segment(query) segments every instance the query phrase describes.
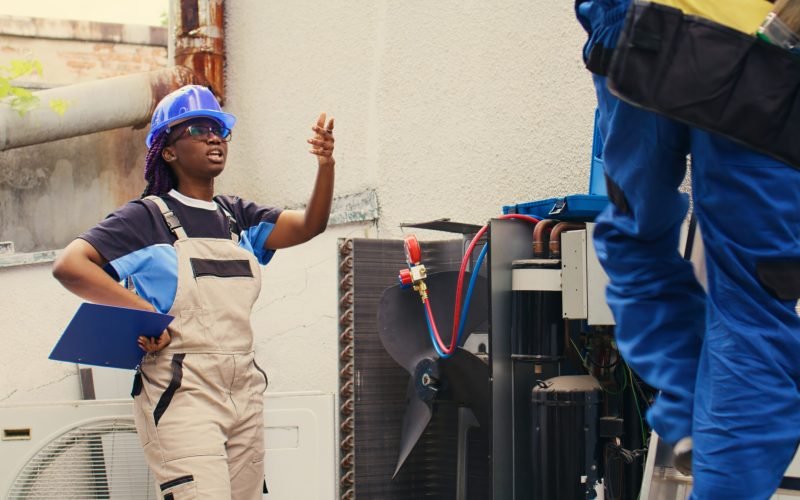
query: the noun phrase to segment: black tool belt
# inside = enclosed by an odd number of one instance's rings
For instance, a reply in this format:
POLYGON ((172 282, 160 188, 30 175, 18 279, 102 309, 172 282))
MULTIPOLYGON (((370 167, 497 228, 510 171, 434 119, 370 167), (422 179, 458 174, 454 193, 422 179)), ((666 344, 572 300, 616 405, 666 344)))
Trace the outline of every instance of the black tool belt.
POLYGON ((632 104, 706 130, 718 133, 800 169, 800 57, 757 38, 704 18, 686 15, 678 9, 658 4, 635 1, 630 9, 609 70, 608 86, 612 93, 632 104))

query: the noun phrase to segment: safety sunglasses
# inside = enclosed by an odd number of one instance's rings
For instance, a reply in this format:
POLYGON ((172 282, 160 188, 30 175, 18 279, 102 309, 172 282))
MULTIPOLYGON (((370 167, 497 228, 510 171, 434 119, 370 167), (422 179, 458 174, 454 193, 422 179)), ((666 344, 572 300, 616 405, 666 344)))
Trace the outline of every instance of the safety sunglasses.
POLYGON ((176 140, 184 136, 187 136, 198 142, 203 142, 208 140, 211 134, 215 135, 224 142, 229 142, 232 137, 232 133, 229 128, 222 126, 210 126, 194 124, 185 128, 175 139, 176 140))

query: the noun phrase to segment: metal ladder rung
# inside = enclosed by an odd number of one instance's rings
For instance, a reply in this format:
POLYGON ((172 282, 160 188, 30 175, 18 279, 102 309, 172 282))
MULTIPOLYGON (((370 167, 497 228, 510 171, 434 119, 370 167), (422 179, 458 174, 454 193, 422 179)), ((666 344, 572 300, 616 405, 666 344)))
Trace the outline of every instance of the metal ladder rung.
MULTIPOLYGON (((645 467, 640 498, 642 500, 687 500, 691 492, 692 478, 679 473, 673 466, 673 457, 671 448, 660 440, 657 434, 652 432, 645 467)), ((793 483, 800 483, 800 450, 787 471, 786 478, 793 483)), ((800 486, 796 489, 779 489, 771 500, 789 500, 800 498, 800 486)))

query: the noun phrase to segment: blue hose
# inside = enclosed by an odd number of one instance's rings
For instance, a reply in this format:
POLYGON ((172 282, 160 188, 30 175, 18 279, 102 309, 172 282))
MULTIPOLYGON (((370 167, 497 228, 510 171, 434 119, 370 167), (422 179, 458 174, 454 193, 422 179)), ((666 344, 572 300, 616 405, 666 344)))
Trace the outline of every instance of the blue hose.
MULTIPOLYGON (((465 326, 466 318, 468 313, 472 295, 479 275, 479 271, 482 265, 484 259, 488 251, 488 244, 485 244, 476 261, 470 280, 462 307, 459 322, 459 328, 457 334, 457 340, 455 345, 458 346, 465 326)), ((430 316, 426 309, 425 316, 431 341, 435 350, 440 358, 447 358, 451 357, 453 353, 445 354, 440 348, 437 342, 434 334, 430 316)))
POLYGON ((472 295, 483 261, 488 251, 488 243, 485 244, 476 261, 470 280, 461 312, 459 323, 459 328, 457 334, 457 340, 456 345, 459 344, 464 329, 472 295))

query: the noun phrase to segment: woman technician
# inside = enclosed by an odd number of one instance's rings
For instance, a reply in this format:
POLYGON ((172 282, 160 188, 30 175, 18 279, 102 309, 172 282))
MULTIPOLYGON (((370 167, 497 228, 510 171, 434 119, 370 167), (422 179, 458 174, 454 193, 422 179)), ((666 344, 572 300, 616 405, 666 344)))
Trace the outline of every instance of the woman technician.
POLYGON ((310 152, 318 157, 318 174, 306 211, 290 211, 262 206, 233 196, 214 196, 214 180, 224 169, 235 116, 223 112, 213 94, 204 87, 189 84, 164 97, 155 110, 147 140, 148 151, 144 176, 148 182, 142 199, 130 202, 68 245, 54 265, 53 275, 69 290, 87 300, 98 303, 169 313, 176 318, 159 338, 139 337, 139 345, 147 353, 134 380, 134 417, 147 462, 156 477, 161 499, 261 499, 264 485, 263 394, 268 378, 255 363, 250 315, 261 288, 260 266, 268 263, 275 251, 307 241, 326 229, 334 186, 333 123, 322 114, 313 128, 310 152), (134 283, 136 294, 118 284, 122 279, 134 283))

